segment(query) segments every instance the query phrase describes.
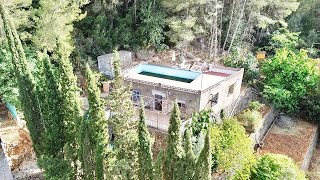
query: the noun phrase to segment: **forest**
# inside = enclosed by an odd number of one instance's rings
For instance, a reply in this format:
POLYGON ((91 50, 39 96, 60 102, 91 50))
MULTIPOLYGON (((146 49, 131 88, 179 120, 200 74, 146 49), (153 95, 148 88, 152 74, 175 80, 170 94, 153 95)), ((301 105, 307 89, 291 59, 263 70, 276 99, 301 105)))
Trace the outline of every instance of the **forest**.
POLYGON ((223 116, 223 124, 216 123, 210 116, 210 110, 193 114, 193 123, 185 132, 181 132, 181 113, 176 101, 170 115, 170 123, 166 140, 166 148, 156 153, 151 152, 154 139, 148 130, 144 108, 139 108, 139 119, 134 119, 135 110, 131 100, 131 90, 124 85, 118 51, 123 50, 135 52, 141 50, 152 51, 159 53, 174 49, 180 51, 182 55, 190 50, 194 50, 209 62, 216 62, 226 66, 244 68, 244 86, 257 89, 265 101, 280 111, 295 116, 304 117, 313 122, 319 123, 320 111, 320 1, 314 0, 130 0, 0 0, 0 100, 15 105, 27 123, 37 160, 37 165, 43 170, 44 179, 118 179, 161 180, 214 179, 218 176, 222 179, 308 179, 308 175, 288 156, 277 154, 265 154, 257 157, 247 133, 247 127, 253 128, 257 119, 261 118, 258 112, 261 107, 259 103, 249 103, 249 110, 238 116, 232 117, 223 116), (97 57, 107 53, 113 53, 113 65, 115 76, 112 82, 112 89, 107 97, 101 98, 101 79, 106 78, 97 72, 97 57), (89 109, 85 111, 81 108, 81 98, 84 94, 88 96, 89 109), (257 61, 256 51, 263 51, 268 55, 264 62, 257 61), (79 73, 84 79, 84 86, 79 86, 79 73), (113 113, 107 121, 105 108, 113 113), (243 127, 244 120, 247 126, 243 127))

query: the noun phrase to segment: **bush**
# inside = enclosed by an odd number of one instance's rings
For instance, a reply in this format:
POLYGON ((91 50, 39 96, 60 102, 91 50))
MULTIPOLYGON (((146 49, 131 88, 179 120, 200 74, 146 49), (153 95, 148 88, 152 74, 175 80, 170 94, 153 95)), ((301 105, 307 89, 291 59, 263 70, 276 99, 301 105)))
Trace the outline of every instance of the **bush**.
POLYGON ((206 130, 209 126, 210 123, 213 123, 214 120, 212 119, 211 114, 211 110, 202 110, 204 111, 194 113, 192 116, 192 121, 191 126, 192 132, 194 137, 198 137, 200 134, 202 130, 206 130))
POLYGON ((249 179, 251 170, 255 162, 255 157, 253 153, 252 142, 250 138, 247 135, 244 128, 238 123, 236 119, 228 119, 224 120, 223 124, 216 124, 210 128, 210 136, 212 148, 213 164, 213 170, 218 173, 225 172, 229 178, 236 179, 249 179))
POLYGON ((244 126, 246 130, 249 134, 254 132, 261 121, 262 119, 262 115, 259 111, 255 110, 252 110, 249 109, 245 110, 237 116, 240 123, 244 126))
POLYGON ((264 107, 264 104, 259 103, 261 102, 256 101, 252 101, 248 103, 250 104, 248 106, 250 110, 254 110, 259 111, 264 107))
POLYGON ((310 59, 305 51, 300 51, 299 53, 295 53, 292 51, 285 48, 279 50, 273 58, 269 59, 264 63, 262 67, 262 71, 265 77, 264 82, 265 83, 263 93, 264 97, 269 101, 277 108, 284 111, 291 112, 297 112, 299 109, 299 101, 306 95, 308 91, 315 89, 318 82, 319 76, 314 61, 310 59))
POLYGON ((306 179, 305 173, 301 170, 297 166, 292 159, 284 155, 278 154, 267 154, 262 156, 258 159, 256 167, 253 170, 251 179, 255 180, 268 179, 276 180, 279 179, 302 180, 306 179))
POLYGON ((320 85, 313 91, 308 92, 306 96, 304 96, 300 102, 300 107, 301 113, 309 119, 319 121, 320 113, 320 85))
POLYGON ((237 68, 244 68, 245 72, 244 73, 244 79, 246 82, 250 82, 254 79, 256 79, 259 75, 259 70, 258 66, 259 64, 257 60, 253 54, 247 50, 239 48, 236 48, 231 51, 230 55, 229 55, 224 59, 223 60, 224 65, 237 68))

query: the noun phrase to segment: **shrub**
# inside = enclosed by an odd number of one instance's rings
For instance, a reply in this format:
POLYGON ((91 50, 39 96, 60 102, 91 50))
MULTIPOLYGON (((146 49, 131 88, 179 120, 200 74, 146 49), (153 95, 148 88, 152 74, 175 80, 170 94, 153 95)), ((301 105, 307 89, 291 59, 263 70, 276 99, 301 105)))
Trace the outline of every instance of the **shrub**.
POLYGON ((262 156, 258 159, 256 167, 253 170, 251 179, 255 180, 266 179, 276 180, 279 179, 302 180, 306 179, 305 173, 301 170, 297 166, 292 159, 284 155, 278 154, 267 154, 262 156))
POLYGON ((300 51, 299 53, 295 53, 292 51, 285 48, 279 50, 273 58, 269 59, 264 63, 262 67, 262 71, 265 77, 264 82, 265 83, 263 93, 264 97, 269 101, 277 108, 284 111, 291 112, 297 112, 299 109, 299 102, 307 93, 309 91, 316 88, 316 84, 319 76, 314 62, 307 55, 306 51, 300 51))
POLYGON ((240 123, 244 126, 247 132, 250 133, 254 132, 261 121, 262 119, 262 115, 259 111, 255 110, 252 110, 249 109, 245 110, 241 113, 238 115, 238 119, 240 123))
POLYGON ((212 119, 211 114, 211 110, 203 110, 203 111, 195 113, 192 116, 192 121, 191 126, 192 132, 194 137, 198 137, 200 134, 202 130, 206 130, 209 126, 210 123, 213 123, 214 120, 212 119))
POLYGON ((239 48, 234 48, 228 56, 224 59, 223 60, 224 65, 237 68, 244 68, 245 72, 244 73, 244 79, 246 82, 250 82, 254 79, 256 79, 259 75, 259 71, 258 66, 259 64, 257 60, 253 54, 247 50, 239 48))
POLYGON ((210 132, 210 136, 212 148, 213 164, 213 170, 220 173, 225 172, 229 178, 236 179, 249 179, 251 170, 255 162, 255 157, 253 153, 252 142, 250 138, 247 135, 244 128, 238 123, 236 119, 228 119, 224 120, 223 124, 216 124, 211 127, 210 132))
POLYGON ((261 102, 256 101, 252 101, 248 103, 250 104, 248 106, 250 110, 254 110, 259 111, 264 107, 264 104, 259 103, 261 102))
POLYGON ((306 96, 304 96, 300 102, 300 109, 303 115, 312 120, 318 120, 319 122, 320 112, 320 84, 315 90, 308 92, 306 96))

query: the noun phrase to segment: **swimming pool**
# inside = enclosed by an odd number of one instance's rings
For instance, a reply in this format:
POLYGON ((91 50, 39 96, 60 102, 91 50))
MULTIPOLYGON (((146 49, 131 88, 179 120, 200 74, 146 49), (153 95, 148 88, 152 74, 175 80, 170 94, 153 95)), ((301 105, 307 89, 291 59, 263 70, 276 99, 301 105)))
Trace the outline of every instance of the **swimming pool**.
POLYGON ((143 75, 155 77, 160 78, 177 81, 186 83, 190 83, 194 80, 199 76, 202 74, 199 72, 197 72, 185 70, 174 68, 162 66, 147 64, 142 64, 132 69, 131 72, 134 72, 143 75))

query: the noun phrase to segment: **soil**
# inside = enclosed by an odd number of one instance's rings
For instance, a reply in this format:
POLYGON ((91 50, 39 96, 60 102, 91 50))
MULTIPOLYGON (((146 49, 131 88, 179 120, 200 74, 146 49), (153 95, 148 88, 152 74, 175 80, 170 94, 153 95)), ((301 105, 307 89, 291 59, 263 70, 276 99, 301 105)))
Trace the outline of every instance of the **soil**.
POLYGON ((161 132, 158 130, 152 128, 148 128, 151 136, 154 140, 154 142, 152 148, 153 158, 156 158, 160 151, 161 150, 165 150, 166 148, 166 139, 167 135, 163 132, 161 132))
POLYGON ((311 161, 308 174, 310 180, 319 180, 320 178, 320 140, 319 138, 318 143, 315 150, 314 151, 311 161))
POLYGON ((272 153, 279 154, 283 154, 287 155, 295 160, 300 166, 307 151, 311 140, 312 140, 313 135, 316 130, 316 126, 314 123, 305 121, 301 119, 297 120, 294 125, 291 129, 283 129, 275 125, 272 128, 269 133, 266 137, 263 143, 264 143, 258 154, 272 153))

